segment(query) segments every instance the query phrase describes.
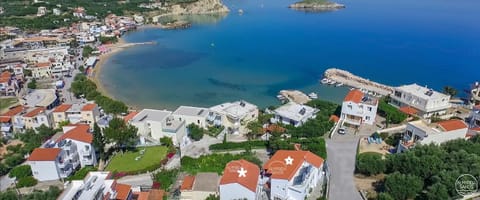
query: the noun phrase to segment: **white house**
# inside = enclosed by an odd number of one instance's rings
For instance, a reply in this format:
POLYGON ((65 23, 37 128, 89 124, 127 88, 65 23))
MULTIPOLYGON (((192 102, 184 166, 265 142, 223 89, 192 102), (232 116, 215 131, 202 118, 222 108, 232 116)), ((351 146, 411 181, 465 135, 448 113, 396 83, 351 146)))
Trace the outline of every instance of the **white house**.
POLYGON ((451 140, 460 139, 465 139, 468 131, 468 127, 466 123, 460 120, 448 120, 435 123, 431 124, 428 124, 421 120, 411 122, 407 123, 407 126, 403 138, 399 141, 399 145, 397 147, 397 152, 402 152, 409 149, 413 147, 417 144, 440 144, 451 140))
POLYGON ((1 133, 5 136, 10 135, 14 129, 15 124, 16 125, 21 125, 22 129, 23 127, 23 120, 21 120, 18 117, 20 113, 24 112, 24 107, 20 105, 21 106, 16 106, 9 109, 7 112, 0 114, 0 133, 1 133), (18 120, 19 122, 15 121, 18 120))
POLYGON ((476 105, 478 106, 474 106, 471 112, 469 118, 468 116, 469 122, 469 124, 470 128, 479 129, 480 125, 480 105, 476 105))
POLYGON ((256 120, 258 117, 258 109, 256 105, 249 103, 245 101, 241 100, 242 101, 229 102, 214 106, 210 108, 210 111, 207 116, 207 121, 210 125, 219 126, 224 126, 229 133, 235 134, 246 133, 247 131, 246 124, 247 126, 248 122, 256 120))
POLYGON ((356 89, 349 92, 344 99, 342 106, 340 119, 345 123, 349 124, 353 126, 357 127, 364 123, 372 125, 375 123, 376 114, 378 105, 378 100, 374 98, 368 96, 359 90, 356 89))
POLYGON ((209 110, 208 108, 197 107, 185 106, 179 106, 172 114, 172 116, 176 119, 180 120, 181 121, 185 121, 185 122, 187 126, 193 123, 200 127, 205 128, 207 128, 207 123, 206 121, 209 110))
POLYGON ((35 179, 42 181, 58 180, 58 179, 67 177, 72 173, 74 169, 73 164, 68 161, 66 152, 59 148, 36 148, 27 159, 27 163, 31 166, 32 173, 35 179))
POLYGON ((57 199, 60 200, 70 200, 77 199, 79 200, 87 199, 120 200, 129 200, 133 199, 132 187, 129 185, 117 183, 116 180, 112 179, 112 174, 107 171, 97 171, 93 172, 89 172, 86 177, 82 180, 74 180, 69 183, 57 199))
POLYGON ((148 109, 144 109, 138 113, 132 118, 127 121, 133 126, 137 127, 139 136, 140 136, 141 143, 146 143, 146 141, 153 143, 159 143, 159 139, 165 136, 171 137, 174 144, 178 146, 182 140, 183 137, 186 137, 186 130, 185 121, 181 121, 171 116, 172 111, 160 110, 148 109))
POLYGON ((243 160, 235 160, 230 162, 226 165, 222 176, 220 180, 220 199, 225 200, 243 199, 250 200, 256 200, 257 194, 261 190, 261 185, 259 185, 260 173, 259 167, 255 164, 242 159, 243 160))
POLYGON ((412 84, 410 85, 406 85, 394 88, 394 92, 391 96, 391 104, 401 109, 412 108, 416 110, 416 115, 423 118, 429 118, 434 115, 445 115, 448 109, 453 106, 449 103, 450 99, 450 96, 441 93, 428 88, 420 86, 416 84, 412 84))
POLYGON ((288 125, 292 125, 296 127, 298 127, 302 125, 308 121, 309 119, 313 119, 316 117, 316 113, 320 110, 304 105, 298 104, 294 102, 289 102, 285 104, 274 110, 274 116, 271 120, 271 122, 276 123, 280 123, 278 122, 288 125))
POLYGON ((47 11, 46 7, 40 6, 42 7, 38 7, 37 10, 37 16, 44 16, 45 15, 47 11))
POLYGON ((265 171, 265 175, 269 178, 266 185, 270 185, 270 199, 287 200, 302 200, 309 196, 313 188, 320 184, 324 177, 323 166, 324 160, 318 156, 308 151, 294 150, 278 150, 263 167, 265 171))
POLYGON ((22 131, 25 129, 35 129, 43 125, 48 126, 46 127, 51 127, 49 117, 48 118, 49 115, 45 109, 46 108, 40 107, 34 107, 36 108, 31 108, 27 110, 28 112, 21 116, 23 123, 24 127, 19 129, 16 129, 16 131, 22 131))
POLYGON ((97 104, 93 103, 89 103, 85 104, 62 104, 58 106, 51 112, 53 125, 56 128, 58 128, 60 123, 67 121, 73 124, 81 123, 90 125, 90 128, 93 128, 95 122, 99 121, 101 116, 100 110, 97 104))
POLYGON ((81 167, 87 166, 95 166, 97 163, 97 159, 95 149, 92 144, 93 140, 93 134, 89 132, 90 128, 88 125, 82 124, 72 125, 64 126, 63 129, 64 134, 59 137, 56 141, 56 146, 59 148, 64 148, 68 156, 72 155, 72 157, 77 158, 80 162, 81 167), (69 148, 71 149, 69 153, 69 148))

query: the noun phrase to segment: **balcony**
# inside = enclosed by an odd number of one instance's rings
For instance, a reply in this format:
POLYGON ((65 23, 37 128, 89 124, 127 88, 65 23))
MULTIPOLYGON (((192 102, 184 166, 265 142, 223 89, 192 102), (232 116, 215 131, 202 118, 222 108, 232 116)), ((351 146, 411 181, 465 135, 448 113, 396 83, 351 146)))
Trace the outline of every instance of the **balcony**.
POLYGON ((345 122, 349 124, 356 125, 361 125, 362 121, 362 119, 360 118, 352 118, 347 117, 344 119, 344 123, 345 122))
POLYGON ((72 164, 68 164, 63 167, 60 167, 60 173, 61 177, 65 178, 66 177, 70 176, 73 172, 73 168, 72 164))
POLYGON ((91 149, 90 148, 86 148, 82 150, 82 155, 85 156, 90 156, 91 154, 91 149))

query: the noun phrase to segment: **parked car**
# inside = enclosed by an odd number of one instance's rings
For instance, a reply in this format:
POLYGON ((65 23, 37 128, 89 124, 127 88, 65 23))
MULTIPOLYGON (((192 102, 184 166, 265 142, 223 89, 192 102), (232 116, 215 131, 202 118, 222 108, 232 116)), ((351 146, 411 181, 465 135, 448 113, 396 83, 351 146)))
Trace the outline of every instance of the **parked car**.
POLYGON ((346 133, 346 129, 343 127, 342 127, 338 129, 338 133, 342 135, 345 135, 346 133))

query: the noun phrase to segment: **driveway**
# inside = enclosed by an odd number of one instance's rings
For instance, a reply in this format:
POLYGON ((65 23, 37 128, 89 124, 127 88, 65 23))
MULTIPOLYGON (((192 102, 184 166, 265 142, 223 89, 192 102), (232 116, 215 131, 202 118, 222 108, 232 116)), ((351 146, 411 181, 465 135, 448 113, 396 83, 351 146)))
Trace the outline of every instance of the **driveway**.
POLYGON ((356 151, 359 137, 351 135, 340 135, 336 134, 333 138, 327 140, 327 150, 328 158, 327 160, 330 172, 330 180, 329 195, 328 199, 341 200, 360 200, 362 199, 358 191, 355 186, 354 181, 353 175, 354 175, 356 151))
POLYGON ((121 178, 117 180, 118 183, 127 184, 133 186, 145 186, 149 187, 152 186, 153 183, 151 175, 148 173, 143 173, 145 174, 141 174, 130 176, 126 176, 121 178))

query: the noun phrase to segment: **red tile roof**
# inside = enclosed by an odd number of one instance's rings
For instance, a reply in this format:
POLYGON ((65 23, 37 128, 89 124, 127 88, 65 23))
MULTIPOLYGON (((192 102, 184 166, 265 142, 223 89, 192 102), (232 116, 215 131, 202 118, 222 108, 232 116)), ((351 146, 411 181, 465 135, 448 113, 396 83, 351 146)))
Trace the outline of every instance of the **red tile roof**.
POLYGON ((180 188, 181 191, 186 190, 191 190, 193 189, 193 185, 195 180, 195 176, 185 176, 183 180, 182 184, 180 188))
POLYGON ((0 116, 0 123, 6 123, 10 122, 11 118, 12 117, 6 116, 0 116))
POLYGON ((57 139, 57 143, 58 142, 65 139, 69 139, 83 142, 91 144, 93 140, 93 134, 89 133, 88 131, 90 127, 89 125, 82 124, 80 125, 76 125, 75 128, 72 129, 68 131, 62 135, 57 139))
POLYGON ((476 128, 471 128, 471 130, 480 132, 480 127, 474 127, 476 128))
POLYGON ((16 115, 24 110, 24 107, 20 105, 21 106, 17 106, 12 108, 5 113, 1 114, 0 116, 6 116, 11 117, 16 115))
POLYGON ((134 192, 134 196, 135 195, 137 196, 136 200, 148 200, 149 198, 149 192, 134 192))
POLYGON ((276 124, 272 124, 270 125, 265 128, 263 128, 263 132, 265 133, 267 132, 272 133, 274 132, 283 133, 287 130, 286 129, 276 124))
POLYGON ((404 113, 410 115, 414 115, 418 113, 418 112, 419 111, 414 108, 410 106, 403 106, 405 107, 401 107, 399 110, 404 113))
POLYGON ((344 99, 344 101, 349 101, 357 103, 359 103, 363 100, 362 99, 364 96, 363 92, 359 91, 361 90, 355 89, 353 90, 352 90, 348 93, 344 99))
POLYGON ((70 104, 63 104, 61 105, 60 105, 53 110, 53 112, 65 112, 73 106, 70 104))
POLYGON ((332 121, 336 123, 337 122, 340 120, 338 116, 334 115, 331 115, 329 119, 329 121, 332 121))
POLYGON ((256 187, 257 187, 260 170, 257 165, 242 159, 240 160, 235 160, 230 162, 226 165, 224 170, 223 175, 220 181, 220 185, 224 185, 234 183, 241 185, 246 188, 253 192, 256 192, 256 187), (240 176, 239 172, 237 172, 242 169, 246 171, 245 176, 240 176))
POLYGON ((324 160, 320 157, 308 151, 283 150, 278 150, 271 158, 268 162, 264 164, 263 168, 267 170, 267 173, 270 173, 272 178, 278 179, 282 179, 291 180, 295 174, 300 168, 304 161, 305 161, 318 168, 323 164, 324 160), (292 164, 288 165, 286 164, 286 160, 289 156, 292 160, 293 158, 292 164))
POLYGON ((41 68, 42 67, 48 67, 52 64, 49 62, 45 62, 41 63, 38 63, 34 66, 41 68))
POLYGON ((131 191, 131 186, 129 185, 117 183, 115 187, 115 189, 117 193, 116 199, 119 200, 127 200, 131 191))
POLYGON ((0 78, 10 78, 11 77, 11 73, 9 71, 5 71, 0 74, 0 78))
POLYGON ((163 199, 164 195, 165 195, 165 191, 163 190, 155 189, 153 189, 149 191, 148 200, 159 200, 163 199))
POLYGON ((54 161, 57 157, 61 151, 61 149, 59 148, 38 148, 34 149, 30 156, 29 155, 28 161, 54 161))
POLYGON ((40 113, 45 111, 45 108, 39 107, 37 108, 36 108, 25 114, 24 117, 34 117, 38 115, 40 113))
POLYGON ((97 106, 97 104, 87 104, 80 110, 83 111, 90 111, 94 110, 97 106))
POLYGON ((465 122, 461 121, 463 120, 459 120, 453 119, 455 120, 449 120, 438 122, 437 123, 438 125, 446 131, 451 131, 455 130, 464 129, 468 127, 465 122))
POLYGON ((125 122, 127 122, 134 118, 138 113, 139 112, 133 111, 135 112, 131 112, 123 118, 125 122))

